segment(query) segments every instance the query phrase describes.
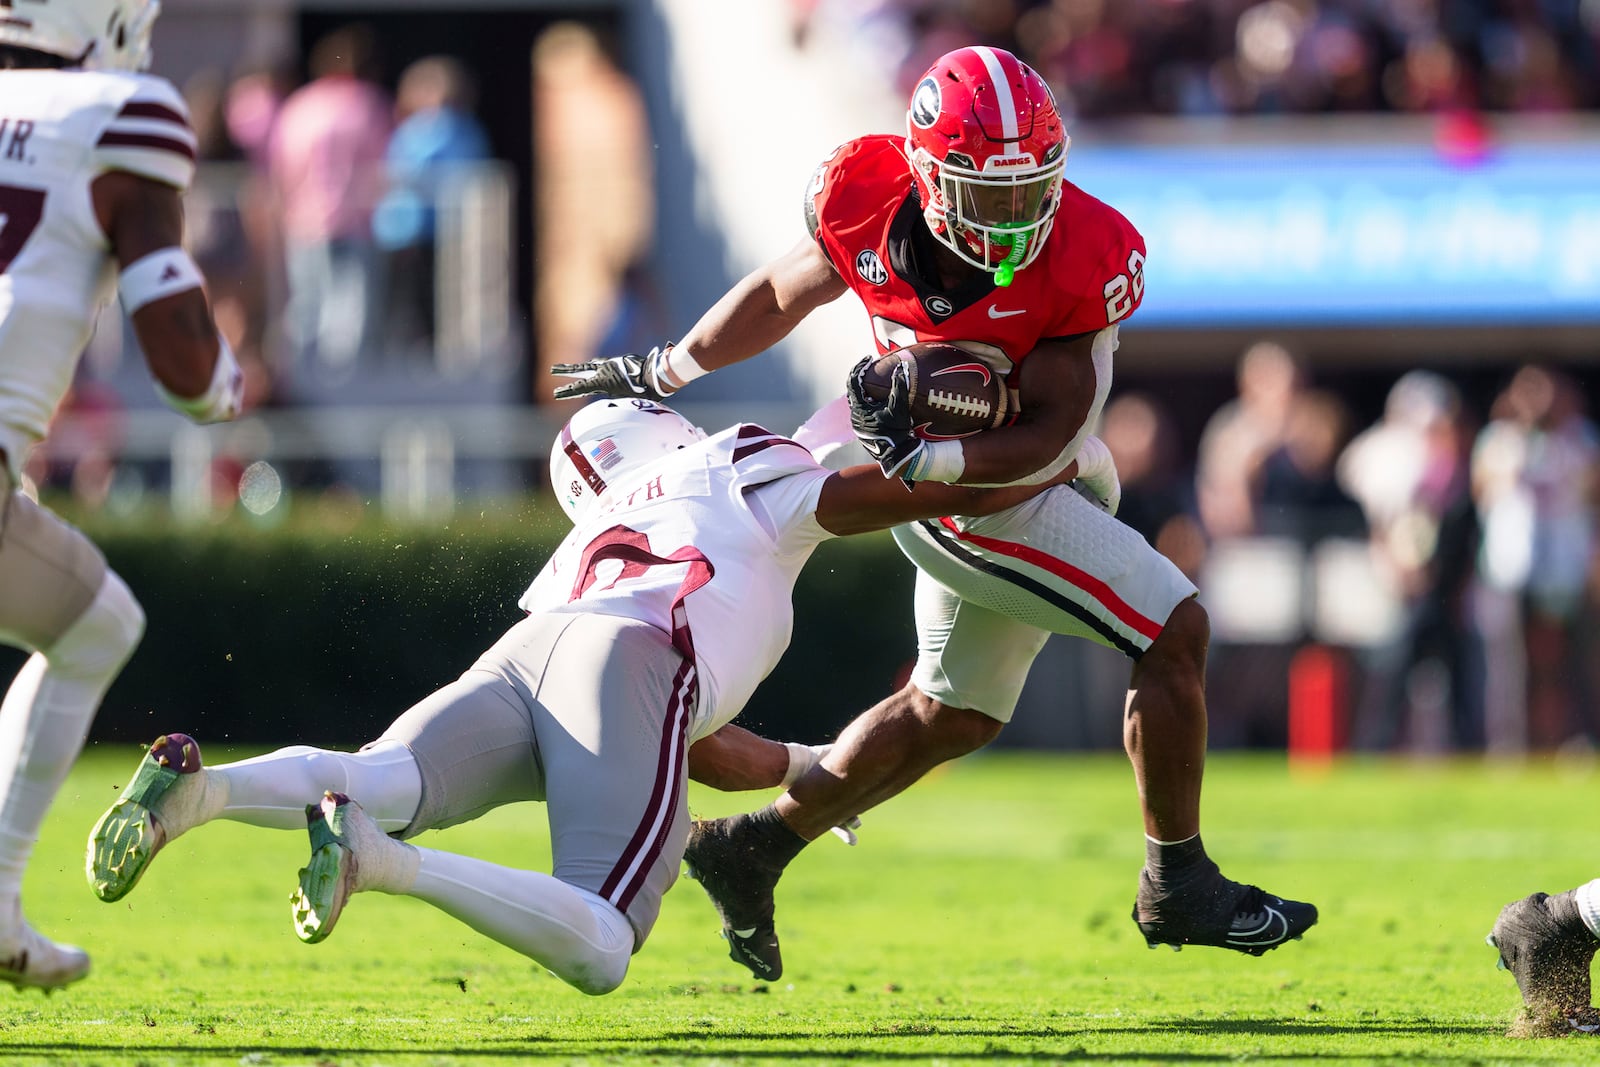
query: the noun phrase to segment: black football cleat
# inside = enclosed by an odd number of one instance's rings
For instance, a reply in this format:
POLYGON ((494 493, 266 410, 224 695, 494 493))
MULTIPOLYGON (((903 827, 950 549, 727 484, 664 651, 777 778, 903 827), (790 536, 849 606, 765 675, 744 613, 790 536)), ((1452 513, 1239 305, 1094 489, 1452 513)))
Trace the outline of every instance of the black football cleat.
MULTIPOLYGON (((1183 898, 1169 897, 1156 905, 1136 901, 1132 916, 1151 949, 1166 943, 1176 951, 1188 945, 1224 948, 1258 957, 1290 940, 1298 940, 1317 922, 1318 912, 1313 904, 1288 900, 1267 893, 1257 887, 1232 882, 1218 875, 1215 888, 1205 893, 1190 892, 1183 898), (1203 910, 1186 907, 1189 897, 1210 897, 1203 910), (1217 906, 1224 895, 1234 895, 1230 907, 1217 906)), ((1141 891, 1146 880, 1141 874, 1141 891)))
POLYGON ((739 827, 747 815, 693 822, 684 857, 688 875, 703 887, 723 921, 722 935, 729 946, 729 958, 749 969, 756 978, 770 982, 782 976, 781 950, 774 922, 774 891, 780 873, 756 861, 753 847, 740 841, 739 827))

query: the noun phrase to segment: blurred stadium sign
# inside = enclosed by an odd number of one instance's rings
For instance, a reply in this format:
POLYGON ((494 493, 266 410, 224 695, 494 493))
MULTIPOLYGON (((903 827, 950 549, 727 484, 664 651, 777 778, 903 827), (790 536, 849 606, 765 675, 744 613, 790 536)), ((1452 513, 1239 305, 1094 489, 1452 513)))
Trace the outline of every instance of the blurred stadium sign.
POLYGON ((1429 144, 1362 143, 1343 138, 1335 142, 1287 145, 1246 144, 1085 145, 1069 159, 1068 178, 1125 213, 1144 233, 1149 249, 1147 295, 1138 318, 1143 327, 1387 324, 1420 326, 1528 321, 1574 324, 1600 321, 1600 145, 1593 140, 1499 145, 1471 160, 1452 159, 1429 144))

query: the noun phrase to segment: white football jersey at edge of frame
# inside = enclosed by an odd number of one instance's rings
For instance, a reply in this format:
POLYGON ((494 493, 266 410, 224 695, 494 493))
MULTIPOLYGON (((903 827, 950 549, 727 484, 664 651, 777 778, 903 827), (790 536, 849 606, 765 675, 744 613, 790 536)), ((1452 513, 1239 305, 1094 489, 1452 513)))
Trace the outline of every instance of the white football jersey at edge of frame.
POLYGON ((149 75, 72 70, 12 70, 0 70, 0 447, 18 468, 28 447, 40 439, 72 381, 74 369, 91 336, 97 316, 114 292, 117 272, 108 241, 95 216, 90 187, 99 175, 119 169, 184 191, 194 177, 196 144, 181 96, 169 82, 149 75))
POLYGON ((568 535, 520 600, 527 612, 597 612, 645 621, 669 633, 681 630, 691 644, 699 677, 699 699, 690 730, 691 740, 706 736, 735 717, 787 648, 793 630, 793 586, 814 547, 833 536, 816 522, 815 512, 822 485, 830 474, 801 445, 756 426, 742 423, 628 473, 602 497, 596 512, 568 535))

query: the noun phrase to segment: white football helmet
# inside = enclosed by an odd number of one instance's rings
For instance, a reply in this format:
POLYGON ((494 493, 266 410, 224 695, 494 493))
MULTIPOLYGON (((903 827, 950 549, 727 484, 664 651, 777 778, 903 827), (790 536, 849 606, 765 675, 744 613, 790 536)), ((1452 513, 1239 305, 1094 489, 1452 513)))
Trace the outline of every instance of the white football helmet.
POLYGON ((0 18, 0 42, 59 56, 84 69, 110 71, 142 71, 149 66, 153 25, 161 9, 160 0, 44 0, 15 7, 7 3, 5 16, 0 18))
POLYGON ((706 433, 672 409, 648 399, 599 399, 576 412, 556 437, 550 457, 551 484, 567 516, 576 524, 587 518, 600 496, 617 477, 656 458, 705 439, 706 433))

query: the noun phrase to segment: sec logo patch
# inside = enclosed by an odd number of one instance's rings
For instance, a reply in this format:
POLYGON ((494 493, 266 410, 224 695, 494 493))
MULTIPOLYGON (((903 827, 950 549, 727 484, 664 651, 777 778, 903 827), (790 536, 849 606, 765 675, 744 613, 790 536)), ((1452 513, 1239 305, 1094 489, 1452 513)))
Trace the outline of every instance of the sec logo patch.
POLYGON ((869 249, 859 252, 855 260, 856 270, 861 278, 873 285, 882 285, 888 280, 888 273, 880 258, 875 251, 869 249))

